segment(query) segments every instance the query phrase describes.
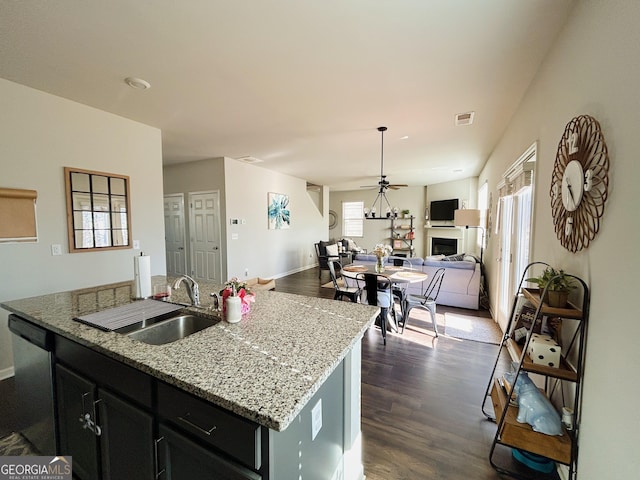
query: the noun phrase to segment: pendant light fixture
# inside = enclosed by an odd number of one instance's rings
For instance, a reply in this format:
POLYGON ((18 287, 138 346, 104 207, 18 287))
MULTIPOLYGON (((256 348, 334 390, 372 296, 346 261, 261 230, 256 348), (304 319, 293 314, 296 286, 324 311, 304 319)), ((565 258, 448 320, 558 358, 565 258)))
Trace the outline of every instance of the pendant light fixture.
MULTIPOLYGON (((364 212, 365 218, 370 219, 384 219, 392 217, 392 216, 397 217, 398 211, 398 207, 392 207, 386 196, 386 190, 390 188, 395 190, 399 188, 409 186, 405 184, 392 184, 386 179, 386 175, 384 175, 384 133, 388 128, 384 126, 376 128, 381 134, 381 149, 380 172, 380 179, 375 187, 378 187, 378 193, 370 209, 365 207, 364 212)), ((371 185, 369 186, 364 186, 361 188, 370 188, 375 186, 371 185)))

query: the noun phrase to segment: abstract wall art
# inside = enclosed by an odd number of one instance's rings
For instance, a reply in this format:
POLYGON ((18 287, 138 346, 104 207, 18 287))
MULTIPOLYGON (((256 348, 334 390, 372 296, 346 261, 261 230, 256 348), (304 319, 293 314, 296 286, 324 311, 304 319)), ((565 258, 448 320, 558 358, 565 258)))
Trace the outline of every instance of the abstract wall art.
POLYGON ((290 226, 291 216, 290 218, 289 197, 285 194, 268 192, 268 229, 288 229, 290 226))

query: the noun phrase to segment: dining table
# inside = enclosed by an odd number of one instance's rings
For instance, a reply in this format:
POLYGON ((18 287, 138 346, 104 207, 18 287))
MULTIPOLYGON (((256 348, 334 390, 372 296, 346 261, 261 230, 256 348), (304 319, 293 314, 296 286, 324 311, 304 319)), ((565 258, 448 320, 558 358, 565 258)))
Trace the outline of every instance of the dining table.
MULTIPOLYGON (((425 282, 429 276, 424 272, 401 266, 387 265, 386 264, 383 271, 378 271, 375 264, 351 264, 342 268, 342 276, 346 279, 358 280, 360 276, 365 273, 371 273, 382 276, 388 279, 392 285, 396 285, 401 288, 406 288, 409 284, 425 282)), ((397 326, 392 318, 388 318, 388 322, 392 331, 397 331, 397 326)), ((403 309, 404 307, 401 303, 401 318, 403 318, 404 313, 403 309)))

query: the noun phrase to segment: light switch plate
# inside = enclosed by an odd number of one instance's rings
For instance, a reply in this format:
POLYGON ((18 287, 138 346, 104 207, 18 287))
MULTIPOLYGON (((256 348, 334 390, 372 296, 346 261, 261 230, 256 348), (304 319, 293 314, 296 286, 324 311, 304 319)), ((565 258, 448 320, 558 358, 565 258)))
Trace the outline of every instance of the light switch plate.
POLYGON ((52 256, 55 256, 62 255, 62 248, 60 244, 52 244, 51 247, 51 252, 52 256))

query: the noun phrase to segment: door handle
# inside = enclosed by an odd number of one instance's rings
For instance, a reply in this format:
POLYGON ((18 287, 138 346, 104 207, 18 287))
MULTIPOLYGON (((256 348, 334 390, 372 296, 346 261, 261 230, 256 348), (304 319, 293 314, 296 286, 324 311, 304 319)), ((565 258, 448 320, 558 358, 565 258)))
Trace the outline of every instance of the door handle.
POLYGON ((184 250, 184 247, 178 247, 178 250, 184 250))

